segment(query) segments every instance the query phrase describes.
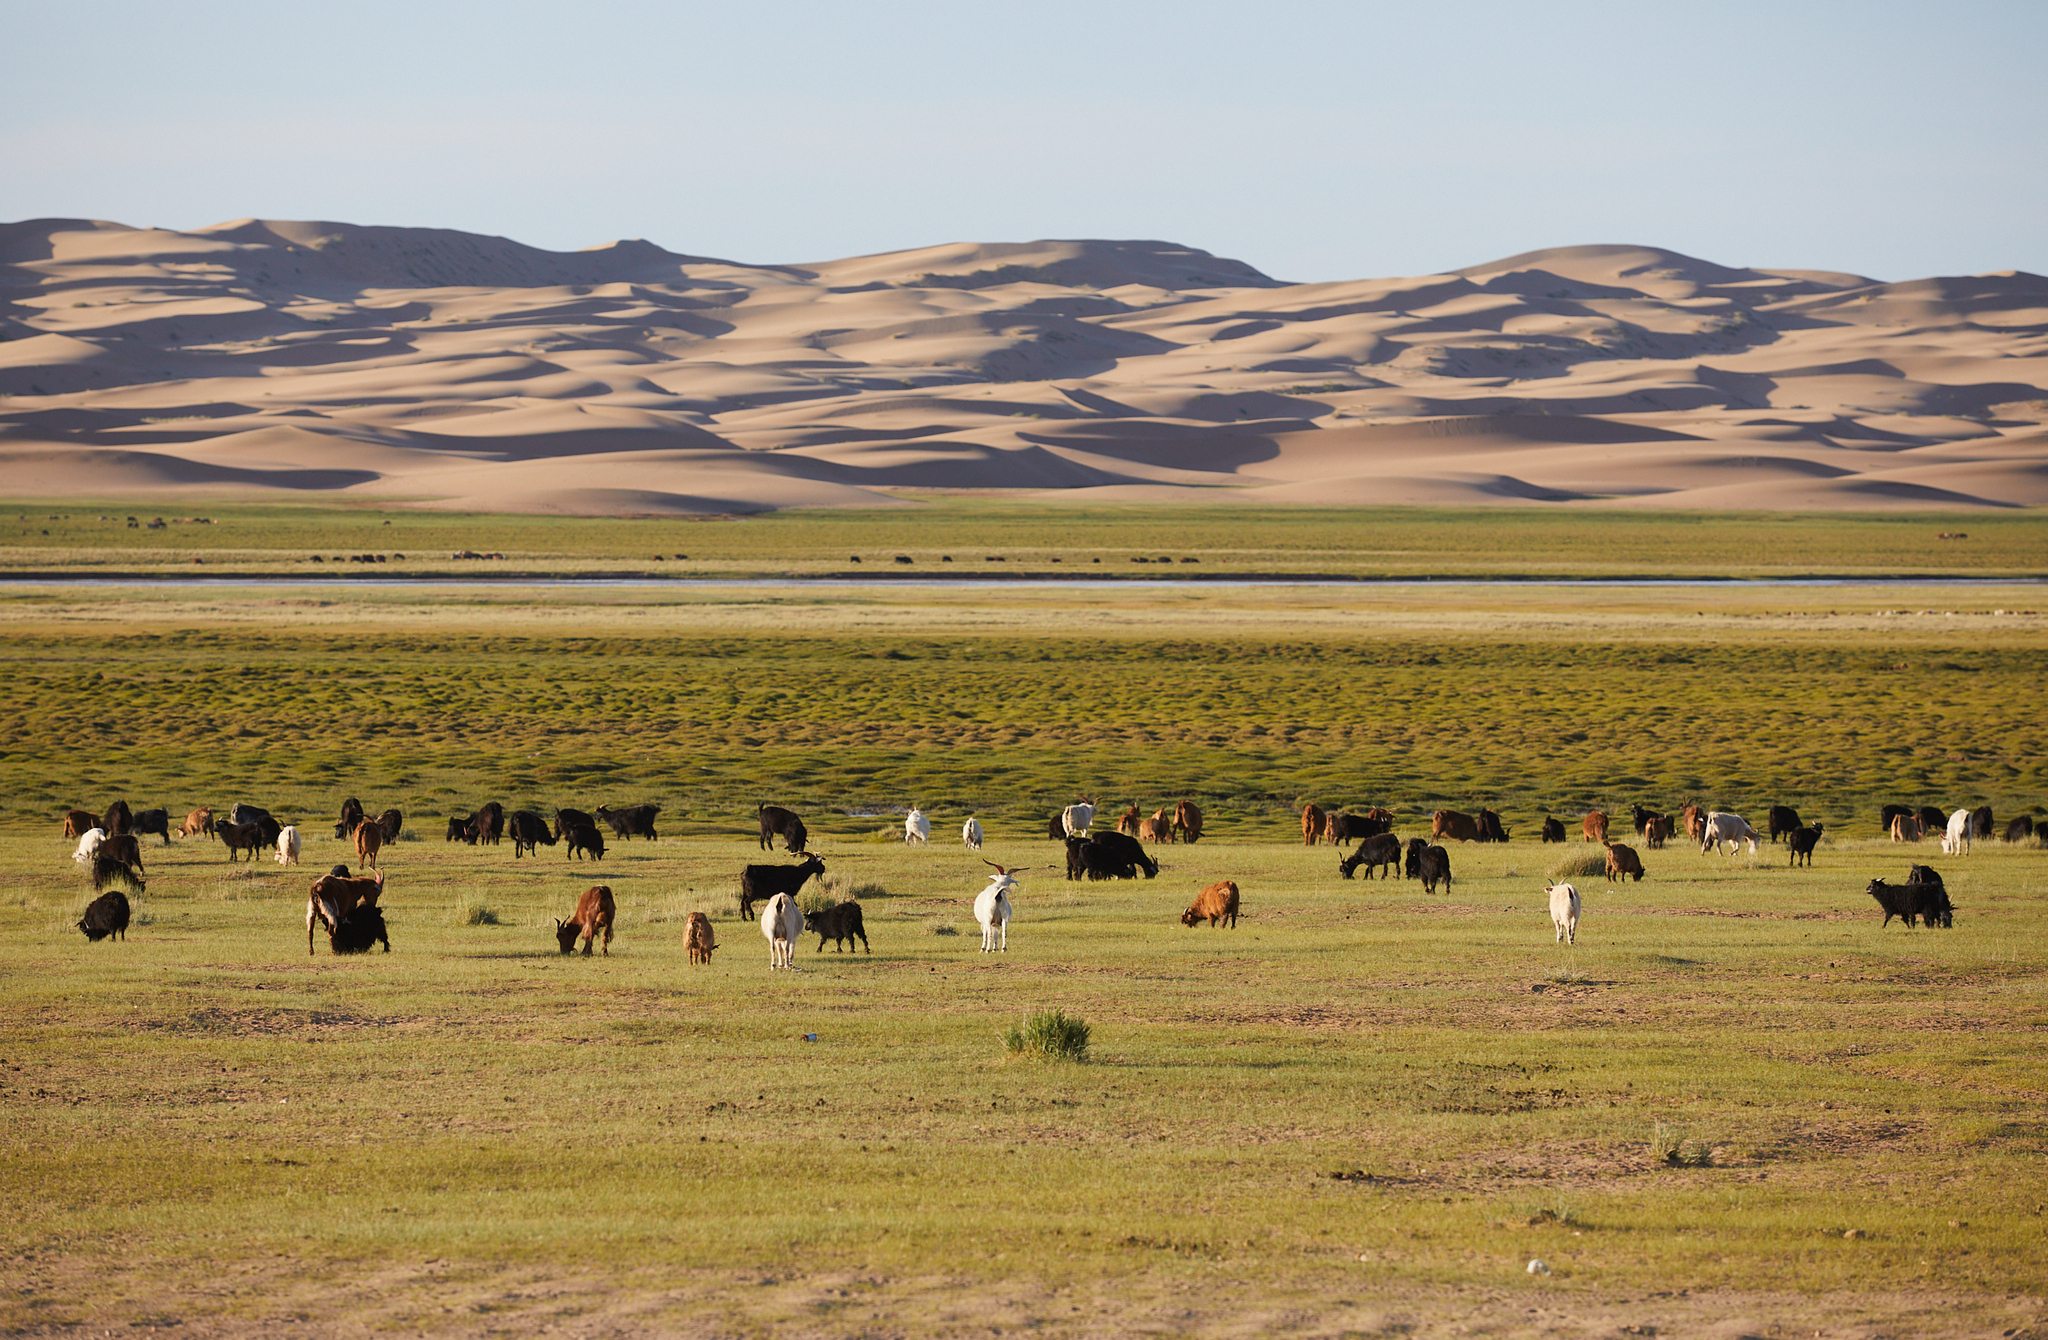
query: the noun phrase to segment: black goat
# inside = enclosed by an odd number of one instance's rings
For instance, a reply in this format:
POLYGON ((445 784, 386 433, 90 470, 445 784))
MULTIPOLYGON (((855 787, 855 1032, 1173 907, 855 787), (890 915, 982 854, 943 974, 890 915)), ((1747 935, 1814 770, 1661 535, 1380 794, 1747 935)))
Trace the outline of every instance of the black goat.
POLYGON ((744 868, 741 878, 740 909, 743 918, 752 919, 754 903, 767 901, 779 893, 786 893, 794 899, 801 888, 813 875, 823 876, 824 859, 812 852, 803 863, 796 865, 749 865, 744 868))

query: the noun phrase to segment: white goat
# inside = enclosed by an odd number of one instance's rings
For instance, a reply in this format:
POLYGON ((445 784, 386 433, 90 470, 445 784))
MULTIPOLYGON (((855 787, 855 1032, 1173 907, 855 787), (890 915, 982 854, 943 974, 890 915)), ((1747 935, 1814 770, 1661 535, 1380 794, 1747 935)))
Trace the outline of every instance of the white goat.
POLYGON ((1942 842, 1942 850, 1945 855, 1958 855, 1967 854, 1971 841, 1971 812, 1967 809, 1958 809, 1950 816, 1942 842))
POLYGON ((962 839, 965 846, 971 850, 980 850, 983 842, 983 833, 977 819, 971 816, 965 822, 962 829, 962 839))
POLYGON ((74 861, 89 866, 94 862, 107 835, 103 828, 94 827, 87 830, 79 839, 77 848, 74 854, 74 861))
POLYGON ((914 807, 909 810, 905 820, 904 839, 906 843, 928 844, 930 833, 929 818, 919 809, 914 807))
POLYGON ((1575 933, 1582 909, 1581 895, 1571 883, 1553 884, 1546 883, 1549 900, 1550 915, 1555 929, 1555 939, 1575 945, 1575 933))
POLYGON ((982 929, 982 952, 1007 952, 1007 926, 1014 914, 1010 894, 1019 888, 1014 869, 1002 867, 992 862, 985 862, 996 870, 989 883, 977 896, 974 903, 975 916, 982 929))
POLYGON ((1723 843, 1727 845, 1729 855, 1733 855, 1746 840, 1751 854, 1756 855, 1758 848, 1758 836, 1745 819, 1732 813, 1713 811, 1708 814, 1702 829, 1701 852, 1705 855, 1710 849, 1718 853, 1723 843))
POLYGON ((760 918, 761 931, 771 948, 771 971, 778 968, 797 970, 793 961, 794 946, 803 929, 803 918, 794 899, 786 893, 777 893, 768 903, 760 918))
POLYGON ((1074 837, 1086 836, 1094 816, 1095 810, 1092 799, 1084 798, 1079 802, 1065 808, 1062 813, 1062 825, 1067 836, 1074 837))
POLYGON ((295 826, 285 826, 280 830, 276 846, 276 861, 281 865, 295 865, 300 863, 301 843, 299 834, 295 826))

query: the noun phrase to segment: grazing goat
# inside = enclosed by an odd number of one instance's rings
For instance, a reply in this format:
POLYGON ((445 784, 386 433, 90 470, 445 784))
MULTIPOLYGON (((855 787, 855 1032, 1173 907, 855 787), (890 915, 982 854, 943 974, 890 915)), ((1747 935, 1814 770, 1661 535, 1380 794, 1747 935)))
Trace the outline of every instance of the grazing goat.
POLYGON ((1437 810, 1431 816, 1431 839, 1438 842, 1446 837, 1463 842, 1480 841, 1481 837, 1479 825, 1473 817, 1457 811, 1437 810))
POLYGON ((339 840, 346 840, 364 820, 366 816, 362 803, 355 796, 344 799, 334 833, 334 837, 339 840))
POLYGON ((376 820, 384 844, 388 845, 396 842, 402 830, 403 822, 402 812, 395 808, 388 808, 376 820))
POLYGON ((1865 891, 1876 900, 1885 913, 1882 929, 1896 916, 1909 928, 1915 926, 1917 918, 1929 928, 1948 928, 1952 923, 1952 908, 1943 884, 1909 883, 1902 886, 1891 885, 1874 878, 1865 891))
POLYGON ((161 845, 168 847, 171 843, 167 809, 158 807, 135 813, 133 820, 133 832, 138 835, 158 835, 161 839, 161 845))
POLYGON ((605 854, 606 846, 602 833, 592 824, 577 823, 570 826, 564 839, 566 845, 565 858, 574 859, 580 852, 592 859, 602 859, 605 854))
MULTIPOLYGON (((334 939, 345 918, 364 904, 375 906, 386 886, 381 870, 375 877, 358 877, 330 873, 317 879, 310 884, 306 920, 307 940, 309 957, 313 952, 313 932, 316 922, 326 927, 334 953, 344 952, 334 939)), ((389 941, 384 938, 385 950, 389 952, 389 941)), ((380 917, 376 928, 383 929, 380 917)))
POLYGON ((1643 832, 1645 843, 1649 849, 1662 850, 1675 833, 1674 821, 1667 815, 1652 815, 1646 823, 1643 832))
POLYGON ((515 849, 515 861, 523 853, 537 855, 537 844, 555 846, 558 840, 550 828, 546 820, 536 813, 522 810, 510 814, 508 822, 515 849))
POLYGON ((802 854, 806 848, 807 834, 801 818, 794 812, 785 808, 758 803, 757 816, 759 823, 759 850, 773 850, 773 837, 781 836, 787 851, 793 854, 802 854))
POLYGON ((1403 879, 1419 879, 1421 875, 1421 858, 1431 845, 1426 838, 1416 837, 1408 840, 1404 849, 1403 872, 1403 879))
POLYGON ((352 831, 358 859, 357 866, 358 872, 369 867, 381 868, 379 854, 384 840, 382 828, 377 822, 365 819, 352 831))
MULTIPOLYGON (((1971 835, 1975 838, 1990 839, 1994 836, 1995 821, 1993 809, 1987 804, 1971 811, 1970 820, 1971 835)), ((137 815, 137 832, 150 831, 141 828, 142 816, 137 815)))
POLYGON ((230 822, 216 825, 216 834, 224 846, 228 859, 233 862, 238 851, 247 851, 252 862, 258 849, 267 845, 256 822, 238 823, 230 822))
POLYGON ((1197 843, 1203 830, 1203 816, 1201 810, 1191 801, 1184 799, 1177 802, 1173 818, 1173 830, 1178 840, 1190 844, 1197 843))
POLYGON ((1394 878, 1394 868, 1401 860, 1402 848, 1400 840, 1394 834, 1384 833, 1361 839, 1357 850, 1352 856, 1340 858, 1338 867, 1343 878, 1352 879, 1357 868, 1364 867, 1368 878, 1373 878, 1373 868, 1379 867, 1384 878, 1394 878))
POLYGON ((906 844, 912 843, 928 845, 930 834, 930 823, 928 818, 919 808, 911 807, 906 814, 904 829, 904 840, 906 844))
POLYGON ((1190 907, 1180 916, 1183 926, 1193 927, 1205 918, 1213 928, 1221 924, 1235 929, 1238 917, 1240 898, 1239 888, 1232 880, 1221 880, 1205 888, 1190 907))
POLYGON ((301 843, 300 836, 295 826, 286 826, 280 830, 276 846, 276 861, 281 865, 295 865, 300 863, 301 843))
POLYGON ((552 831, 558 841, 566 839, 571 829, 578 826, 596 827, 597 821, 594 816, 579 809, 569 808, 559 808, 555 811, 552 831))
POLYGON ((1707 811, 1697 804, 1688 804, 1681 811, 1684 829, 1690 842, 1700 842, 1704 830, 1707 811))
POLYGON ((1795 864, 1803 864, 1810 868, 1813 849, 1822 838, 1824 825, 1817 823, 1798 828, 1788 835, 1788 868, 1795 864))
POLYGON ((793 958, 796 940, 802 931, 803 921, 794 899, 787 893, 776 893, 768 902, 760 917, 761 932, 771 948, 771 970, 786 968, 796 972, 793 958))
POLYGON ((1585 843, 1606 843, 1610 818, 1607 813, 1598 810, 1594 810, 1587 813, 1582 821, 1582 838, 1585 843))
POLYGON ((1479 829, 1478 842, 1508 843, 1509 839, 1509 832, 1503 825, 1498 814, 1490 809, 1481 808, 1476 817, 1479 829))
POLYGON ((1440 879, 1448 895, 1452 884, 1451 868, 1447 852, 1442 846, 1430 845, 1422 852, 1417 862, 1417 877, 1423 882, 1426 892, 1433 894, 1440 879))
POLYGON ((602 952, 607 958, 616 914, 614 895, 609 886, 599 885, 590 888, 581 895, 571 918, 566 921, 556 919, 556 932, 561 955, 570 954, 578 937, 583 939, 583 956, 590 956, 598 935, 602 931, 602 952))
MULTIPOLYGON (((92 888, 96 894, 114 883, 123 886, 139 895, 147 890, 139 867, 103 851, 92 862, 90 871, 92 888)), ((110 844, 124 840, 133 841, 133 834, 125 834, 109 840, 110 844)))
POLYGON ((1301 812, 1301 826, 1304 845, 1314 846, 1322 836, 1326 817, 1324 810, 1312 803, 1305 803, 1301 812))
POLYGON ((1917 813, 1927 833, 1936 833, 1944 830, 1948 817, 1938 808, 1932 805, 1919 807, 1917 813))
POLYGON ((1131 836, 1136 836, 1141 814, 1138 806, 1133 802, 1126 811, 1119 815, 1116 825, 1116 831, 1131 836))
POLYGON ((2035 831, 2035 824, 2031 816, 2023 816, 2014 819, 2007 825, 2003 840, 2009 844, 2024 843, 2031 839, 2035 831))
POLYGON ((1010 894, 1020 886, 1014 877, 1019 868, 1008 868, 985 861, 997 872, 974 900, 974 914, 982 930, 982 953, 1007 952, 1007 926, 1014 915, 1010 894))
POLYGON ((381 908, 373 903, 363 903, 344 914, 329 936, 331 951, 337 955, 367 953, 372 944, 382 942, 386 953, 390 953, 390 943, 381 908))
POLYGON ((1381 816, 1384 812, 1372 811, 1362 815, 1345 812, 1327 812, 1324 821, 1324 837, 1331 845, 1341 847, 1354 840, 1359 840, 1387 833, 1391 828, 1390 820, 1381 816))
POLYGON ((73 857, 74 861, 83 865, 88 865, 96 859, 107 836, 106 831, 94 826, 80 834, 77 847, 73 857))
POLYGON ((961 837, 964 845, 967 849, 977 851, 981 849, 983 844, 983 830, 975 817, 971 816, 964 821, 961 837))
POLYGON ((1730 856, 1746 841, 1753 856, 1758 851, 1758 836, 1748 823, 1740 816, 1725 812, 1713 811, 1707 815, 1700 838, 1702 855, 1711 850, 1718 852, 1723 843, 1727 844, 1730 856))
POLYGON ((64 824, 63 835, 67 840, 81 837, 89 830, 99 828, 104 832, 99 816, 82 810, 73 809, 67 812, 64 824))
POLYGON ((1157 844, 1171 844, 1174 840, 1170 817, 1165 815, 1163 809, 1158 814, 1140 821, 1138 828, 1138 836, 1140 840, 1157 844))
POLYGON ((491 801, 478 808, 473 817, 475 825, 471 843, 487 842, 493 845, 499 844, 504 833, 506 816, 501 802, 491 801))
POLYGON ((1078 802, 1065 807, 1061 814, 1061 824, 1065 837, 1086 837, 1092 822, 1095 810, 1092 798, 1084 798, 1078 802))
POLYGON ((693 965, 708 965, 717 946, 714 932, 708 916, 703 911, 694 911, 689 914, 686 926, 686 943, 689 962, 693 965))
POLYGON ((1925 828, 1918 816, 1909 812, 1895 814, 1891 821, 1891 838, 1893 842, 1919 842, 1924 838, 1925 828))
POLYGON ((1783 836, 1796 831, 1804 826, 1796 810, 1790 806, 1772 805, 1767 809, 1767 834, 1769 841, 1775 843, 1783 836))
POLYGON ((1050 816, 1049 826, 1047 835, 1049 840, 1064 842, 1067 836, 1063 818, 1063 812, 1055 811, 1050 816))
POLYGON ((1972 838, 1971 810, 1958 809, 1949 817, 1942 843, 1942 850, 1945 855, 1968 855, 1972 838))
POLYGON ((126 896, 118 890, 110 890, 101 894, 89 904, 77 926, 90 942, 96 943, 102 939, 116 937, 125 940, 125 932, 130 923, 130 905, 126 896))
POLYGON ((1894 820, 1897 816, 1904 815, 1912 816, 1915 810, 1911 806, 1895 804, 1885 804, 1881 810, 1881 833, 1892 833, 1894 826, 1894 820))
POLYGON ((1554 941, 1561 941, 1574 946, 1576 928, 1582 912, 1582 901, 1579 893, 1571 883, 1554 884, 1546 883, 1546 891, 1549 897, 1549 910, 1555 933, 1554 941))
POLYGON ((629 840, 637 835, 651 840, 659 840, 654 825, 661 807, 655 804, 642 803, 614 811, 603 805, 595 806, 595 817, 609 826, 620 840, 629 840))
POLYGON ((473 813, 467 816, 449 816, 446 821, 447 825, 444 841, 450 842, 460 840, 472 845, 477 845, 478 817, 473 813))
POLYGON ((1639 883, 1645 872, 1637 853, 1629 846, 1622 844, 1606 843, 1606 874, 1609 882, 1619 883, 1628 877, 1639 883))
POLYGON ((183 839, 203 834, 211 838, 214 833, 213 810, 209 807, 200 807, 190 812, 176 834, 183 839))
POLYGON ((871 953, 865 933, 861 905, 856 901, 847 901, 804 916, 804 930, 820 935, 817 953, 821 953, 827 938, 835 942, 835 952, 843 952, 843 946, 858 936, 864 952, 871 953))
POLYGON ((1547 814, 1542 822, 1540 833, 1540 843, 1562 843, 1567 839, 1563 822, 1547 814))
POLYGON ((1145 852, 1138 840, 1112 831, 1102 831, 1087 837, 1071 837, 1067 839, 1067 878, 1071 880, 1136 879, 1141 869, 1146 879, 1156 878, 1159 867, 1145 852))
POLYGON ((742 917, 752 919, 754 902, 767 900, 777 895, 786 894, 793 897, 813 875, 822 876, 824 872, 824 858, 811 852, 803 863, 795 865, 749 865, 744 867, 741 877, 740 907, 742 917))
POLYGON ((110 837, 128 834, 133 831, 133 813, 125 800, 117 800, 108 806, 104 812, 99 825, 105 829, 110 837))

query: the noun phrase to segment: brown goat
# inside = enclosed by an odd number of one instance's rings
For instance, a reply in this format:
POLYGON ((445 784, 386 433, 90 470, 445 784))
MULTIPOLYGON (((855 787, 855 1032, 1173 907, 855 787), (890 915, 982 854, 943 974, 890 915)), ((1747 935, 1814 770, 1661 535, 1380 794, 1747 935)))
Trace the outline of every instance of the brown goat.
POLYGON ((1322 836, 1326 819, 1325 812, 1312 802, 1305 804, 1301 812, 1301 822, 1304 845, 1314 846, 1322 836))
POLYGON ((607 957, 615 916, 615 903, 613 893, 609 886, 600 885, 589 888, 582 894, 571 919, 567 921, 557 920, 556 931, 561 954, 569 954, 578 938, 583 940, 583 956, 590 956, 600 930, 603 937, 602 953, 607 957))
POLYGON ((712 926, 707 915, 700 911, 694 911, 689 914, 686 927, 686 942, 689 962, 694 965, 710 963, 714 952, 717 947, 712 926))
POLYGON ((378 821, 366 819, 356 825, 353 835, 358 858, 358 870, 374 867, 381 871, 379 853, 384 840, 383 831, 378 821))
POLYGON ((1583 841, 1590 843, 1605 843, 1607 839, 1609 820, 1609 814, 1594 809, 1588 813, 1582 822, 1583 841))
POLYGON ((1209 886, 1199 894, 1194 904, 1183 913, 1181 920, 1184 926, 1192 927, 1205 919, 1214 927, 1221 923, 1234 929, 1237 922, 1240 898, 1239 888, 1233 881, 1223 880, 1209 886))

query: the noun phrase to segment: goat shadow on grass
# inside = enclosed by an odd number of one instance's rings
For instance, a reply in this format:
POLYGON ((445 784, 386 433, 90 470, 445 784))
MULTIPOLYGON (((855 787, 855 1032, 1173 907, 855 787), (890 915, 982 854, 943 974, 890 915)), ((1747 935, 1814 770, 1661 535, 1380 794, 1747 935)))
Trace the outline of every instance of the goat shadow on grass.
MULTIPOLYGON (((505 950, 462 953, 457 956, 469 960, 495 960, 499 961, 526 960, 552 961, 583 958, 580 949, 566 955, 556 950, 544 950, 536 948, 532 950, 505 950)), ((618 956, 593 954, 591 959, 596 960, 618 956)))

